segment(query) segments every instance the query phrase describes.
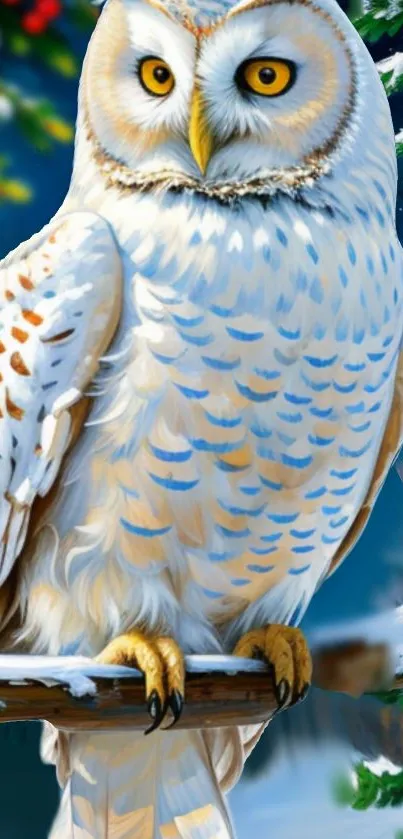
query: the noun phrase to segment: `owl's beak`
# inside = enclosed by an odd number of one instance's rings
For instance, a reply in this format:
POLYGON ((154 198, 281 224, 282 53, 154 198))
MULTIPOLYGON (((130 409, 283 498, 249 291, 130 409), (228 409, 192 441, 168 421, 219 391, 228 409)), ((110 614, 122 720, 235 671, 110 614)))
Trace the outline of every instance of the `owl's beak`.
POLYGON ((206 105, 205 101, 199 89, 196 84, 193 92, 191 104, 189 127, 189 144, 194 158, 202 174, 205 175, 209 161, 213 152, 214 146, 214 139, 207 120, 206 105))

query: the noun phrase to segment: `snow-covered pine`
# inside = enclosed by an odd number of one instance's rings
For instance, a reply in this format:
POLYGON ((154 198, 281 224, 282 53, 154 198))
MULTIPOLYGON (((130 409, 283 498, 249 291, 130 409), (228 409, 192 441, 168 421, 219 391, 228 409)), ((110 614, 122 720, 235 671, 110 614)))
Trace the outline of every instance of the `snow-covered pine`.
MULTIPOLYGON (((348 12, 357 30, 367 45, 376 44, 386 35, 391 40, 403 32, 403 0, 351 0, 348 12)), ((376 65, 379 72, 388 97, 397 94, 403 94, 403 52, 396 51, 379 60, 376 65)), ((403 129, 400 129, 396 137, 396 148, 398 156, 403 154, 403 129)))

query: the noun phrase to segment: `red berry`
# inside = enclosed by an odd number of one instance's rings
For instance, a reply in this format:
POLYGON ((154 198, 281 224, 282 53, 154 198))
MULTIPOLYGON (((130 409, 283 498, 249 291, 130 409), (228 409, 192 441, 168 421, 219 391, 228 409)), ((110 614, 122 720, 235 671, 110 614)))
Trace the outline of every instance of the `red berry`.
POLYGON ((53 20, 60 16, 62 8, 60 0, 37 0, 37 8, 41 15, 48 20, 53 20))
POLYGON ((32 35, 37 35, 42 33, 46 30, 47 26, 47 20, 37 11, 29 11, 23 16, 22 21, 22 26, 25 32, 32 35))

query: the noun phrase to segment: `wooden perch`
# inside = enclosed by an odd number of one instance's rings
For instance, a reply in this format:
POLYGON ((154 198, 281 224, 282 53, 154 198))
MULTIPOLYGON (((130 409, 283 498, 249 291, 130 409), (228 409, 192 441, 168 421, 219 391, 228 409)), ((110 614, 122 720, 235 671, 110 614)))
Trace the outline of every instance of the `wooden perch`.
MULTIPOLYGON (((114 730, 118 729, 145 730, 151 724, 145 705, 143 678, 119 679, 95 678, 96 695, 76 698, 65 688, 59 685, 51 687, 31 682, 24 685, 0 684, 1 721, 11 721, 40 719, 49 721, 58 728, 79 730, 88 729, 114 730)), ((177 728, 215 727, 260 722, 271 717, 277 706, 270 681, 264 672, 228 674, 216 671, 212 673, 188 673, 186 683, 186 703, 177 728)))
MULTIPOLYGON (((144 684, 141 674, 128 668, 98 665, 88 659, 66 657, 57 659, 39 656, 0 656, 0 718, 2 722, 46 720, 61 729, 80 730, 115 730, 119 729, 144 730, 150 723, 144 700, 144 684)), ((198 728, 259 723, 268 720, 277 709, 271 678, 262 662, 237 659, 230 656, 187 656, 186 703, 177 728, 198 728)), ((319 649, 314 656, 314 684, 324 689, 344 692, 354 696, 385 687, 389 653, 386 645, 351 642, 341 646, 319 649)))

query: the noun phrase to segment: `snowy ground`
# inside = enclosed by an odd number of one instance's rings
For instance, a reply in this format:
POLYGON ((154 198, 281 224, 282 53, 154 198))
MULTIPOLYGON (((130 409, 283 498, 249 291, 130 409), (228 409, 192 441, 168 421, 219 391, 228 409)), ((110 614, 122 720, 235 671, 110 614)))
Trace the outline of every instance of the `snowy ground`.
POLYGON ((395 839, 398 830, 403 831, 403 812, 401 808, 381 810, 372 809, 364 813, 338 807, 332 800, 331 794, 332 782, 336 774, 343 770, 347 772, 352 758, 345 751, 327 748, 320 751, 306 751, 292 764, 285 759, 274 766, 271 772, 251 781, 243 780, 230 796, 230 804, 239 839, 295 839, 315 839, 365 839, 395 839))

